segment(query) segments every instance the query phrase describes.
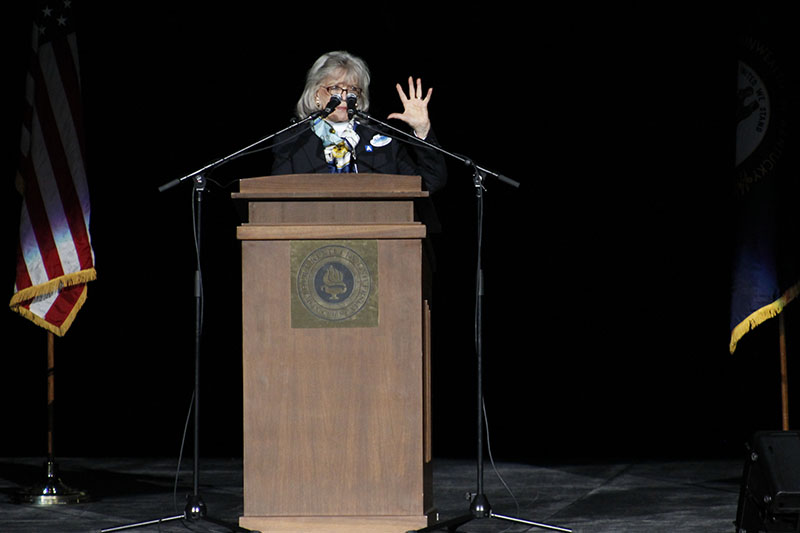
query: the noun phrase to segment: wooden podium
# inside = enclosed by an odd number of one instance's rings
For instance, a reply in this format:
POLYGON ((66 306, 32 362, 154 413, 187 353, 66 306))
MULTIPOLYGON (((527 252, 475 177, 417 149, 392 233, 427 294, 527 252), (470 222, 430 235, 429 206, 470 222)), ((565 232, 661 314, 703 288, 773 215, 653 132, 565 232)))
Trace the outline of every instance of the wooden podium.
POLYGON ((422 243, 427 228, 414 217, 414 200, 425 197, 419 177, 363 174, 325 175, 264 176, 242 180, 234 198, 247 202, 249 221, 236 228, 242 249, 244 445, 244 512, 239 526, 267 533, 402 533, 427 526, 432 514, 429 309, 425 295, 422 243))

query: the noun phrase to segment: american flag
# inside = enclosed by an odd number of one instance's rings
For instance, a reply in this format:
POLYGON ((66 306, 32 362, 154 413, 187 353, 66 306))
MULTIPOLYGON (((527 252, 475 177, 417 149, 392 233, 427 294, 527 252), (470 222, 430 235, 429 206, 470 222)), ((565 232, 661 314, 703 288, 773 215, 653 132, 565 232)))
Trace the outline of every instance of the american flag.
POLYGON ((60 337, 65 334, 86 299, 86 283, 96 278, 94 255, 89 232, 90 206, 84 161, 82 126, 82 112, 78 56, 72 0, 46 2, 38 7, 33 25, 31 59, 26 85, 25 108, 20 146, 21 158, 17 178, 17 185, 23 197, 15 286, 10 305, 13 310, 60 337))

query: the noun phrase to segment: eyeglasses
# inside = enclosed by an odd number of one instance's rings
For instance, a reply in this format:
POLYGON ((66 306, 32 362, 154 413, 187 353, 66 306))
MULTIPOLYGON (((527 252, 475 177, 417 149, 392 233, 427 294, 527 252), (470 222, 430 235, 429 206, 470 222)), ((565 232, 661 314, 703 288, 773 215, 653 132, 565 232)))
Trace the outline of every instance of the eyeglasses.
POLYGON ((323 88, 332 96, 341 96, 345 93, 353 93, 360 97, 362 90, 358 87, 353 86, 344 88, 337 86, 329 86, 323 88))

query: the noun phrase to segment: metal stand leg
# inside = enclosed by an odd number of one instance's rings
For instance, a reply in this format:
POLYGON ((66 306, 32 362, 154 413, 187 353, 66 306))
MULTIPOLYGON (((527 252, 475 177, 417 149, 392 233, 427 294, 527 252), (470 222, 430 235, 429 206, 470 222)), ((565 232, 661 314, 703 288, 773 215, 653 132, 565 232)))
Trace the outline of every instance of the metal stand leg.
POLYGON ((477 256, 478 260, 476 280, 475 341, 477 360, 477 490, 471 502, 469 514, 432 525, 417 531, 419 533, 442 530, 455 533, 459 527, 471 521, 482 519, 496 519, 566 533, 571 533, 571 529, 507 516, 494 513, 483 489, 484 443, 483 382, 482 323, 482 311, 484 288, 481 258, 483 239, 483 195, 484 191, 483 177, 479 168, 475 167, 474 180, 477 198, 478 217, 477 256))

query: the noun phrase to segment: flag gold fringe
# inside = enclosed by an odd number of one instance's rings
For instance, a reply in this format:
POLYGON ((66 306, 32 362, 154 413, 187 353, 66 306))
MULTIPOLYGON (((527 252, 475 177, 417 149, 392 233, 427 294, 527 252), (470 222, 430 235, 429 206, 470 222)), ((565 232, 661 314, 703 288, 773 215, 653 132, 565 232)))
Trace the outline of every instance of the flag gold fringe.
POLYGON ((779 298, 773 302, 755 311, 732 329, 729 350, 732 355, 735 351, 738 343, 744 335, 765 321, 776 316, 783 311, 784 307, 793 300, 800 294, 800 282, 790 288, 779 298))
POLYGON ((14 294, 11 299, 10 304, 11 309, 43 328, 59 336, 63 336, 69 328, 86 300, 87 291, 85 286, 78 300, 68 316, 61 326, 57 327, 25 308, 23 304, 37 298, 59 291, 63 288, 87 283, 96 279, 96 270, 92 268, 68 274, 41 284, 26 288, 14 294))

